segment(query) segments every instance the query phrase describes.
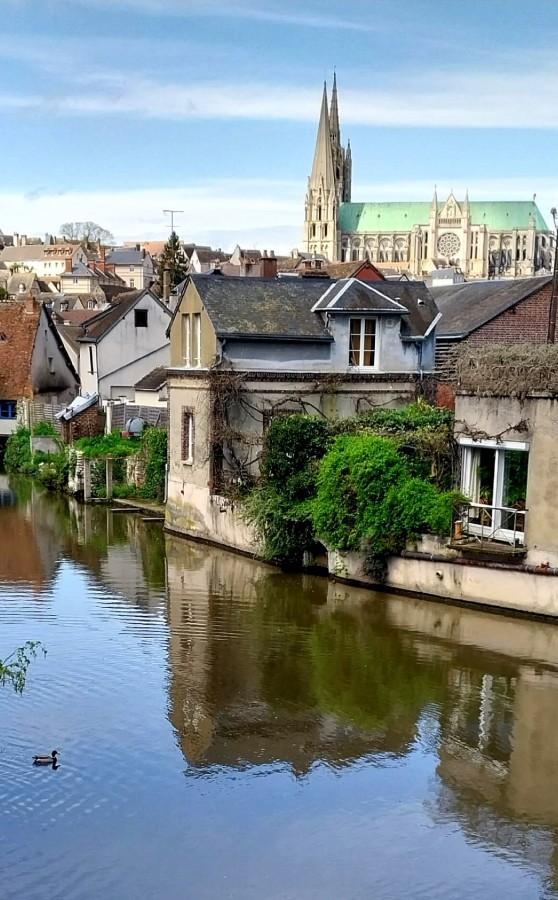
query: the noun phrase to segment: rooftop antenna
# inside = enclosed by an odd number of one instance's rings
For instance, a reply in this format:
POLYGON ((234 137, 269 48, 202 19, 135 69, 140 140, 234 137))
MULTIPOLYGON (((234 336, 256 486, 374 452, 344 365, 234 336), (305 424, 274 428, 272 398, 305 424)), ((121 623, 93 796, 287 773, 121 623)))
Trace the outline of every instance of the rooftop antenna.
POLYGON ((173 209, 165 209, 163 210, 164 214, 169 214, 171 217, 171 223, 170 225, 171 233, 174 232, 174 215, 177 214, 185 212, 183 210, 173 209))

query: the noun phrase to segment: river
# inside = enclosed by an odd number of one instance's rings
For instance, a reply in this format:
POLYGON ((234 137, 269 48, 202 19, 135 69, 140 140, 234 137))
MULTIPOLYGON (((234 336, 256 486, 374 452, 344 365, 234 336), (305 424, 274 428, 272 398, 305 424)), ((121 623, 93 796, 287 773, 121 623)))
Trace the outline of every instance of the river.
POLYGON ((106 900, 235 898, 241 900, 353 900, 558 897, 558 626, 347 587, 314 576, 283 574, 261 563, 165 535, 159 523, 45 493, 32 483, 0 477, 0 657, 28 639, 40 640, 48 652, 32 662, 23 695, 0 687, 0 894, 4 900, 106 900), (32 767, 32 755, 59 749, 60 767, 55 770, 32 767))

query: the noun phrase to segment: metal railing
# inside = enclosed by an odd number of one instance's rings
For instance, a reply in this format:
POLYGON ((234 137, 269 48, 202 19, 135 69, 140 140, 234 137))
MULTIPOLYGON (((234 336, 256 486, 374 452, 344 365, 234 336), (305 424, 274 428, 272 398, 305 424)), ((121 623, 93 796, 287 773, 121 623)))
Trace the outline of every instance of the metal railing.
POLYGON ((515 547, 524 545, 525 520, 528 510, 480 503, 469 503, 461 508, 461 530, 463 536, 475 538, 481 542, 494 541, 505 542, 515 547))

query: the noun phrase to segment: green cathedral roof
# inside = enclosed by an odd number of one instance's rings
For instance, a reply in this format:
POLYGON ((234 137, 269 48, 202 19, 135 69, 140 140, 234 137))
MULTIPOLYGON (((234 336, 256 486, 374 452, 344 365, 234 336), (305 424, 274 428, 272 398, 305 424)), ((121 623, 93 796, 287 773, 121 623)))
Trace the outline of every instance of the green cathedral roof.
MULTIPOLYGON (((384 202, 382 203, 345 203, 341 205, 339 215, 339 227, 342 232, 408 232, 416 225, 426 226, 429 222, 431 202, 384 202)), ((549 231, 548 227, 537 206, 534 201, 474 201, 469 203, 472 225, 485 225, 492 231, 503 231, 530 228, 533 220, 538 231, 549 231)), ((445 203, 438 203, 439 213, 443 208, 445 203)))

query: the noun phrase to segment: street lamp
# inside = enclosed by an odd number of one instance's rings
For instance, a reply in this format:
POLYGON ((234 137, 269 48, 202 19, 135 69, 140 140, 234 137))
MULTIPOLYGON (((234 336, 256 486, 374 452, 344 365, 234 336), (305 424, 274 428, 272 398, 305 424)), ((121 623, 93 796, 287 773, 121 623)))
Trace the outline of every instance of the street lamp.
POLYGON ((557 209, 553 207, 550 212, 553 218, 555 233, 555 238, 554 255, 552 284, 550 305, 548 334, 547 343, 555 343, 557 311, 558 303, 558 214, 557 209))

